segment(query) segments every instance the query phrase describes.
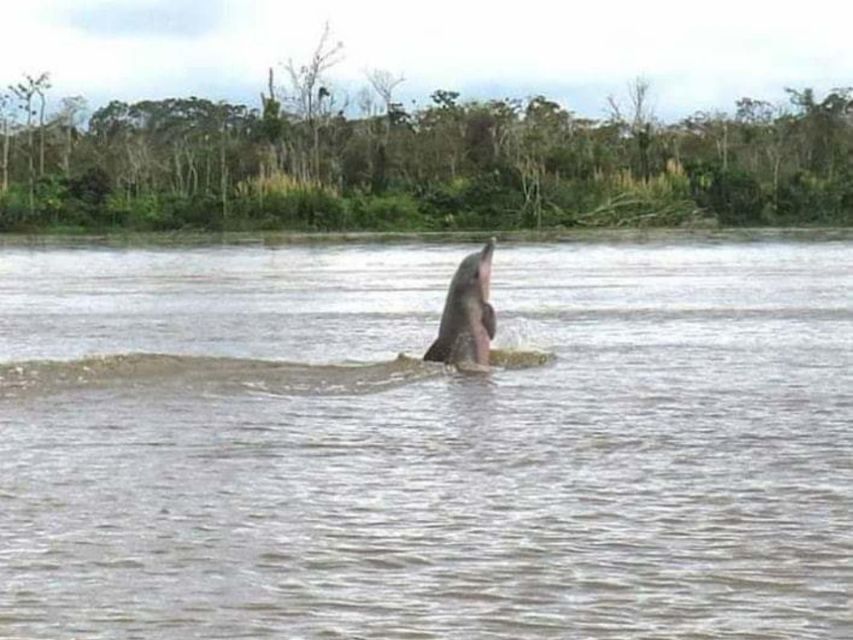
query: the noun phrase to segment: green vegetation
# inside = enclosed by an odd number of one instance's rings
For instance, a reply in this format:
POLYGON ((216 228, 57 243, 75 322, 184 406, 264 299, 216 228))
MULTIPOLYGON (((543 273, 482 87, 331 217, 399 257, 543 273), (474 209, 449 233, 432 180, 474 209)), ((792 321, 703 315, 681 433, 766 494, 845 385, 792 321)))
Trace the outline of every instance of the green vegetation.
POLYGON ((609 119, 585 120, 540 95, 527 100, 462 101, 456 92, 436 90, 428 106, 407 110, 392 97, 399 80, 379 71, 368 76, 373 89, 360 95, 360 113, 341 110, 321 78, 339 48, 328 48, 323 40, 311 64, 297 69, 290 64, 291 87, 287 92, 275 87, 272 75, 260 110, 192 97, 134 103, 112 102, 83 122, 84 102, 79 98, 64 99, 57 114, 44 113, 49 76, 29 77, 0 98, 0 232, 76 232, 195 230, 230 231, 400 231, 507 230, 612 227, 737 226, 849 226, 853 218, 853 89, 838 89, 819 99, 811 90, 789 91, 790 104, 783 107, 748 98, 738 101, 735 115, 699 113, 678 123, 661 123, 648 111, 648 84, 638 80, 629 90, 630 108, 626 115, 613 100, 609 119))

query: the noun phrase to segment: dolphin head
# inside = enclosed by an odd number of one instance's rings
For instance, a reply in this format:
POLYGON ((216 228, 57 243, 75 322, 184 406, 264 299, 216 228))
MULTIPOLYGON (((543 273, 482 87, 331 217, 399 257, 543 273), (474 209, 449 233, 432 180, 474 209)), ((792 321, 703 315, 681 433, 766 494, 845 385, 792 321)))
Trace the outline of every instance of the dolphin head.
POLYGON ((495 238, 491 238, 481 250, 467 256, 458 267, 451 284, 452 296, 458 300, 469 299, 473 298, 482 303, 488 302, 490 291, 490 286, 492 259, 496 243, 495 238))

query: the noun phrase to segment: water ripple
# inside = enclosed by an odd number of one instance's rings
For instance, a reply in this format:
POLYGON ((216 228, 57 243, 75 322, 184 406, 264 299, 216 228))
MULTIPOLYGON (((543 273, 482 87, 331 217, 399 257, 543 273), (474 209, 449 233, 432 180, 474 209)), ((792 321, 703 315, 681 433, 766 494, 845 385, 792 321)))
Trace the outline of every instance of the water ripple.
POLYGON ((7 394, 0 407, 0 636, 16 638, 589 638, 802 640, 853 637, 849 598, 853 587, 853 349, 849 287, 853 245, 846 241, 826 244, 524 246, 497 249, 493 293, 503 344, 528 353, 554 352, 557 357, 501 369, 485 380, 395 359, 397 352, 418 354, 434 335, 447 276, 463 247, 246 248, 183 251, 17 251, 0 272, 0 371, 7 394), (390 268, 397 279, 381 283, 390 268))

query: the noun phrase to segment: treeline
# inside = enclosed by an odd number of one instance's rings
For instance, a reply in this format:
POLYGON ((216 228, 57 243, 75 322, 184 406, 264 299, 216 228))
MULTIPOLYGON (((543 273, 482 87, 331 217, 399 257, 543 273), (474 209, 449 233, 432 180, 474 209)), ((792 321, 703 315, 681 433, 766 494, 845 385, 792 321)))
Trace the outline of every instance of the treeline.
POLYGON ((193 97, 126 103, 115 101, 84 118, 85 100, 67 97, 56 112, 46 113, 49 76, 28 77, 0 99, 0 231, 138 229, 142 230, 204 229, 211 230, 412 230, 505 229, 593 226, 674 226, 686 224, 759 225, 853 225, 853 89, 838 89, 819 97, 809 90, 788 90, 790 103, 782 107, 750 97, 737 102, 734 114, 698 113, 677 123, 661 123, 649 109, 649 85, 641 80, 631 85, 624 106, 610 98, 610 116, 600 120, 582 118, 542 95, 524 100, 465 101, 455 91, 435 90, 427 107, 407 108, 393 97, 401 79, 381 71, 369 74, 369 87, 347 104, 322 79, 337 50, 322 42, 310 64, 287 67, 290 85, 286 92, 277 87, 271 72, 258 109, 193 97))

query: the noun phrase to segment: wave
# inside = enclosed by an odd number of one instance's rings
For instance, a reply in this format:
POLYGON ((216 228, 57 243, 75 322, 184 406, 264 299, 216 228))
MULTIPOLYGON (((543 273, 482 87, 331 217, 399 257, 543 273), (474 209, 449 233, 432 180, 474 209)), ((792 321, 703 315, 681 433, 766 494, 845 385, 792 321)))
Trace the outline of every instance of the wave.
MULTIPOLYGON (((43 360, 0 364, 0 400, 91 389, 159 389, 190 393, 245 393, 261 395, 357 395, 375 393, 454 373, 453 369, 404 354, 392 360, 373 363, 331 364, 311 364, 251 359, 147 353, 130 353, 95 356, 69 361, 43 360)), ((542 366, 554 359, 550 353, 512 349, 498 349, 491 352, 493 366, 497 369, 518 369, 542 366)))

